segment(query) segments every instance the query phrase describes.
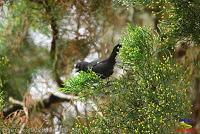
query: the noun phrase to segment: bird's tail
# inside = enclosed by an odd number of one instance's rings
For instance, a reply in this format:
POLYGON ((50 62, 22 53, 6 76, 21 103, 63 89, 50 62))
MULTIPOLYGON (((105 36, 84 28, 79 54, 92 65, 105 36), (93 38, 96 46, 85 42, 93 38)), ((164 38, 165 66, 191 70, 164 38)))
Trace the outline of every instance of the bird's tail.
POLYGON ((119 44, 117 44, 113 49, 113 50, 109 58, 110 61, 114 63, 115 63, 115 60, 117 59, 115 59, 117 55, 117 52, 118 54, 120 47, 121 49, 121 45, 119 44))

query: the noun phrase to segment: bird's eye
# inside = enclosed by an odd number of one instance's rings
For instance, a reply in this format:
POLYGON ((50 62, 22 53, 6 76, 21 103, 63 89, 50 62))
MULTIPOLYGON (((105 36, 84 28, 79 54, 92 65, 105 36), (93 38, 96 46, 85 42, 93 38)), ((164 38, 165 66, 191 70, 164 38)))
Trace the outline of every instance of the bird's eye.
POLYGON ((78 63, 75 68, 81 68, 81 63, 78 63))

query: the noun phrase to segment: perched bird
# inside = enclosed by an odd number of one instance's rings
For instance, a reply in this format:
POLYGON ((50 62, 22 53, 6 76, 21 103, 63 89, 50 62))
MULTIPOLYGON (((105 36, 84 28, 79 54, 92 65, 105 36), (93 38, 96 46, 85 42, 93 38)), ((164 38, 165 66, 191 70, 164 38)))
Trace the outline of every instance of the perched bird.
POLYGON ((104 79, 112 75, 113 73, 114 66, 116 62, 116 58, 117 54, 118 53, 121 46, 122 45, 118 44, 113 48, 113 50, 111 54, 108 58, 104 60, 99 62, 95 61, 91 62, 87 62, 83 61, 76 64, 75 68, 77 69, 77 72, 82 71, 87 71, 91 69, 93 71, 98 75, 100 76, 100 78, 104 79))

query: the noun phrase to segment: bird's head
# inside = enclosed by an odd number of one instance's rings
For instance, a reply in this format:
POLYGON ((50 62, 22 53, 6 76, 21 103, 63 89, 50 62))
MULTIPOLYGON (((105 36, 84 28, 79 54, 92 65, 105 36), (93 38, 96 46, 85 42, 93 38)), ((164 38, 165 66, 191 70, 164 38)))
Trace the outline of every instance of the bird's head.
POLYGON ((83 72, 85 70, 86 66, 88 63, 88 62, 83 61, 78 63, 75 65, 76 72, 78 72, 82 70, 83 72))

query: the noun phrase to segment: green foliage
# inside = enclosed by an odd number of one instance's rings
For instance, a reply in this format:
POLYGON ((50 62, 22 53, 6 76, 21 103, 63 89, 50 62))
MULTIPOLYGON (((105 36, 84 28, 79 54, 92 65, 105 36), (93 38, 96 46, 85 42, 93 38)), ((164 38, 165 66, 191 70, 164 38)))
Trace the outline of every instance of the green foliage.
MULTIPOLYGON (((172 57, 163 57, 162 61, 157 58, 155 53, 152 48, 156 45, 154 42, 154 38, 150 32, 150 31, 145 28, 138 27, 136 28, 129 26, 127 34, 124 35, 121 42, 122 46, 120 50, 120 57, 123 62, 123 66, 126 66, 127 72, 128 74, 123 77, 119 80, 115 79, 115 82, 109 83, 112 84, 108 87, 105 87, 102 91, 107 88, 111 95, 108 107, 103 110, 104 118, 93 119, 90 124, 87 131, 94 133, 142 133, 146 134, 153 133, 162 133, 166 134, 171 133, 175 131, 175 125, 177 121, 181 118, 187 118, 189 115, 190 104, 190 99, 187 94, 187 84, 184 79, 183 70, 177 65, 173 62, 172 57)), ((85 132, 85 127, 81 130, 82 126, 76 124, 76 128, 73 129, 75 134, 79 130, 80 133, 85 132)))
POLYGON ((81 71, 77 76, 73 77, 70 79, 66 81, 65 80, 64 87, 64 88, 60 90, 66 93, 78 95, 81 97, 87 97, 91 96, 95 94, 98 94, 96 93, 100 91, 96 89, 100 89, 102 81, 95 73, 91 71, 92 72, 83 72, 81 71))
POLYGON ((200 3, 198 0, 194 1, 186 0, 179 0, 173 1, 175 0, 168 0, 173 3, 174 6, 173 11, 175 15, 171 17, 172 23, 173 26, 174 24, 174 31, 175 36, 192 38, 195 41, 199 43, 200 43, 200 3))
POLYGON ((172 40, 172 36, 174 39, 183 38, 190 38, 200 44, 200 4, 199 0, 192 0, 194 1, 188 0, 114 0, 114 2, 120 5, 124 5, 128 6, 132 5, 132 6, 136 7, 140 6, 147 9, 147 10, 152 11, 152 15, 153 13, 159 20, 161 24, 161 29, 163 29, 161 34, 166 38, 166 36, 171 38, 172 40))
MULTIPOLYGON (((191 100, 190 99, 187 94, 187 84, 184 79, 184 75, 180 72, 184 72, 179 66, 174 63, 172 57, 163 57, 163 61, 160 61, 156 56, 152 54, 152 45, 156 46, 156 44, 152 44, 153 40, 152 36, 149 31, 142 28, 137 28, 129 27, 128 33, 122 38, 122 42, 123 46, 120 52, 121 59, 123 59, 124 64, 131 67, 131 71, 129 71, 134 77, 134 82, 127 85, 127 89, 125 97, 119 98, 118 103, 120 99, 124 101, 118 109, 118 111, 123 111, 121 114, 121 121, 118 125, 122 122, 128 122, 127 129, 136 133, 168 133, 172 132, 175 127, 175 122, 181 118, 185 118, 189 116, 190 102, 187 100, 191 100), (135 47, 140 49, 136 51, 132 51, 135 47), (147 55, 146 58, 141 57, 142 54, 147 55), (141 43, 139 48, 137 42, 141 43), (127 53, 130 53, 129 57, 127 57, 127 53), (125 107, 122 106, 126 103, 125 107)), ((124 80, 129 81, 129 76, 124 80)))
POLYGON ((4 92, 2 91, 0 91, 0 110, 2 110, 4 106, 5 103, 4 98, 4 92))
POLYGON ((4 86, 6 82, 6 78, 5 69, 7 68, 8 64, 8 59, 5 57, 1 57, 0 60, 0 111, 2 109, 5 103, 4 99, 5 101, 4 86))
POLYGON ((121 39, 122 41, 123 49, 121 49, 121 53, 120 54, 121 58, 125 63, 134 65, 141 64, 145 64, 146 60, 152 55, 152 39, 151 35, 142 28, 141 27, 135 28, 130 26, 128 27, 128 31, 126 35, 127 36, 123 36, 125 37, 121 39))
POLYGON ((146 5, 152 2, 152 0, 114 0, 115 4, 123 5, 127 6, 136 5, 142 5, 142 4, 146 5))

